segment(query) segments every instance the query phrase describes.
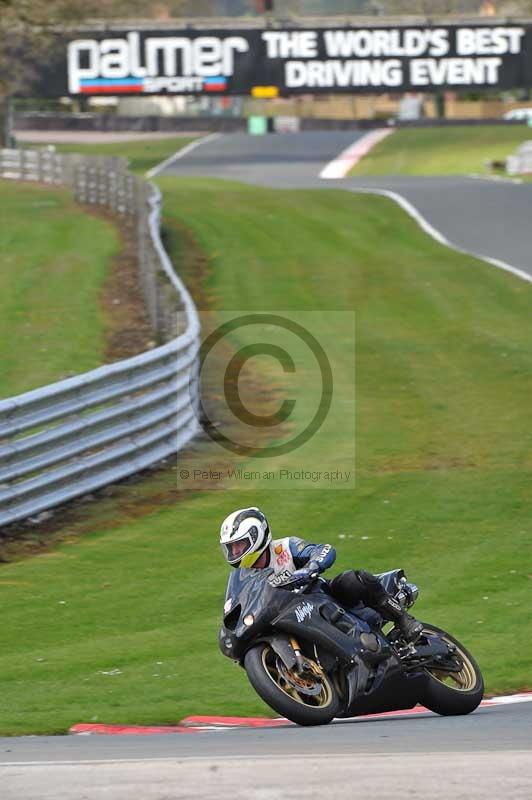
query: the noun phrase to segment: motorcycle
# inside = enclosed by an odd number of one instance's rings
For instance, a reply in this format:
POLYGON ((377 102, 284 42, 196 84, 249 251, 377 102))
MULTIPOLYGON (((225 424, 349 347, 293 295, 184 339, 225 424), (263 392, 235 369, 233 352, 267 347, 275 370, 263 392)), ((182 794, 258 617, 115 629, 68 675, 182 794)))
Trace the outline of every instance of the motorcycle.
MULTIPOLYGON (((274 711, 300 725, 322 725, 339 716, 343 718, 410 708, 420 704, 441 715, 459 715, 473 712, 482 700, 484 685, 480 670, 473 657, 457 639, 432 624, 424 623, 421 636, 413 643, 404 642, 397 626, 387 630, 389 624, 378 613, 361 605, 346 611, 330 596, 326 579, 313 575, 303 587, 294 587, 288 574, 275 576, 272 569, 236 569, 229 578, 225 598, 223 624, 219 636, 219 645, 223 654, 243 667, 253 688, 274 711)), ((418 598, 418 588, 406 579, 403 570, 395 569, 378 575, 384 587, 407 610, 418 598)))

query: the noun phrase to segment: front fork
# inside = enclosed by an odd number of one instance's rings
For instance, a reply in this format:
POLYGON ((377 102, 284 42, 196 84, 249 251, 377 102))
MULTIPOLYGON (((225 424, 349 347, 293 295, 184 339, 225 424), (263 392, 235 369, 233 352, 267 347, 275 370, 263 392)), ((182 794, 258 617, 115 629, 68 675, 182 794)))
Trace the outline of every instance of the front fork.
POLYGON ((305 669, 305 660, 303 656, 298 642, 294 637, 290 637, 289 641, 292 648, 294 652, 296 660, 296 671, 300 673, 305 669))
POLYGON ((295 637, 291 636, 289 642, 295 656, 296 662, 293 669, 296 673, 300 674, 304 672, 311 672, 320 680, 324 677, 324 673, 316 653, 316 661, 305 657, 301 651, 300 645, 295 637))

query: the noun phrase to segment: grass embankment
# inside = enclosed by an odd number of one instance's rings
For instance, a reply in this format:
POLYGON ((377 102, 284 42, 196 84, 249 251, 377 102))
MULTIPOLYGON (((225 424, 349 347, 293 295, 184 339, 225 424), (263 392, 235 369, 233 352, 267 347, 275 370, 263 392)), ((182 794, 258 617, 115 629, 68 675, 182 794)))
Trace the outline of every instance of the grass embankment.
POLYGON ((103 361, 105 324, 104 315, 99 303, 99 294, 106 277, 111 259, 120 247, 118 234, 113 225, 86 213, 75 204, 67 191, 0 181, 1 213, 0 228, 0 397, 7 397, 98 366, 103 361))
MULTIPOLYGON (((85 155, 114 156, 121 156, 129 160, 131 171, 142 175, 195 140, 198 136, 170 136, 166 138, 143 139, 135 141, 100 143, 60 143, 53 145, 57 151, 63 153, 77 153, 85 155)), ((42 147, 42 143, 24 142, 23 147, 42 147)))
MULTIPOLYGON (((105 314, 98 296, 108 274, 111 259, 120 249, 119 235, 114 226, 80 209, 66 191, 2 181, 0 185, 2 212, 0 225, 0 398, 10 396, 95 367, 103 362, 105 349, 105 314)), ((195 137, 174 137, 109 144, 57 144, 57 151, 101 155, 121 155, 129 159, 132 171, 142 174, 193 141, 195 137)), ((24 147, 42 146, 25 142, 24 147)))
MULTIPOLYGON (((165 505, 142 517, 138 496, 153 507, 158 495, 170 498, 173 472, 118 491, 117 497, 80 510, 92 532, 80 538, 73 535, 50 553, 1 567, 0 576, 2 619, 0 733, 63 731, 76 721, 171 723, 190 713, 268 713, 240 670, 218 654, 217 637, 227 571, 217 544, 218 525, 229 510, 256 502, 269 513, 275 535, 295 534, 333 543, 338 549, 337 569, 357 565, 376 570, 402 565, 422 589, 417 615, 450 630, 470 647, 484 669, 489 691, 505 691, 530 685, 531 640, 523 633, 530 627, 530 536, 532 345, 530 311, 531 287, 503 272, 436 244, 388 199, 335 192, 280 192, 208 180, 163 180, 168 225, 188 226, 210 258, 209 293, 218 308, 357 311, 357 412, 358 478, 356 491, 281 489, 248 481, 231 491, 206 491, 165 505)), ((302 463, 298 451, 285 458, 293 467, 314 467, 343 459, 348 449, 339 419, 332 421, 330 436, 314 441, 314 463, 302 463)), ((340 396, 350 334, 341 317, 322 315, 337 337, 332 359, 340 396)), ((75 533, 76 524, 68 524, 62 534, 75 533)), ((203 446, 205 465, 209 465, 209 446, 203 446)))
POLYGON ((514 152, 521 143, 532 138, 532 130, 524 126, 487 126, 414 129, 400 129, 379 144, 353 168, 350 174, 354 176, 425 175, 446 175, 489 174, 490 170, 485 164, 491 160, 501 161, 514 152))

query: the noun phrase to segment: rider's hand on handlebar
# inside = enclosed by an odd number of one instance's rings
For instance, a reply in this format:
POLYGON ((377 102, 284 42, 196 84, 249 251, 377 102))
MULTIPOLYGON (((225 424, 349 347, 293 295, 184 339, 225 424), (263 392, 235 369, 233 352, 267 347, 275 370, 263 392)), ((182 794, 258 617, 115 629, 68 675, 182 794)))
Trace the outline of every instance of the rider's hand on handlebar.
POLYGON ((307 584, 313 578, 319 574, 319 570, 316 564, 312 564, 295 571, 292 575, 288 585, 294 588, 301 587, 307 584))

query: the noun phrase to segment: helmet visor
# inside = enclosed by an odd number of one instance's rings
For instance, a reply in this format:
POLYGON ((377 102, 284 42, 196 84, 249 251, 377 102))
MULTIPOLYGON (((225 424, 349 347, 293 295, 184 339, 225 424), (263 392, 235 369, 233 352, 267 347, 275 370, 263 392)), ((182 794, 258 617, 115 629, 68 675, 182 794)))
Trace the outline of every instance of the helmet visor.
POLYGON ((255 549, 259 536, 259 532, 256 526, 252 526, 240 539, 221 544, 223 554, 229 564, 238 564, 244 556, 251 552, 255 549))

